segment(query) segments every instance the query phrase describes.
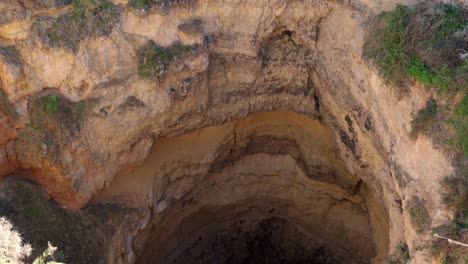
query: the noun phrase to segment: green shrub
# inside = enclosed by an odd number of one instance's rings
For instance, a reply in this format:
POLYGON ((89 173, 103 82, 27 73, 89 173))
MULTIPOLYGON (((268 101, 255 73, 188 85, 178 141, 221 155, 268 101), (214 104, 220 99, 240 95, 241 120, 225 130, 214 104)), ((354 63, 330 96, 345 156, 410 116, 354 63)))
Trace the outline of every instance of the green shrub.
POLYGON ((390 83, 396 83, 401 80, 401 76, 405 76, 405 72, 409 64, 409 56, 404 52, 408 41, 407 30, 407 22, 410 12, 409 8, 402 6, 398 6, 393 12, 383 13, 377 18, 371 31, 371 37, 369 37, 365 47, 364 55, 372 60, 376 65, 384 80, 390 83))
POLYGON ((87 109, 84 101, 76 102, 71 102, 58 95, 50 95, 38 99, 31 104, 29 121, 26 128, 22 130, 16 143, 15 147, 21 150, 22 154, 18 156, 20 160, 30 160, 38 162, 47 156, 51 160, 58 162, 62 159, 61 145, 79 132, 87 109), (43 144, 47 145, 47 151, 45 152, 39 147, 43 144))
POLYGON ((432 84, 432 79, 433 77, 428 67, 426 67, 422 61, 417 58, 411 58, 410 61, 408 68, 408 74, 412 77, 421 82, 427 84, 432 84))
POLYGON ((442 264, 452 264, 453 263, 451 259, 448 257, 444 257, 444 258, 441 263, 442 264))
POLYGON ((158 77, 164 73, 167 69, 169 63, 180 58, 182 58, 190 53, 194 52, 195 47, 182 45, 177 43, 167 48, 164 48, 157 45, 154 42, 150 41, 138 52, 140 58, 138 67, 138 71, 139 75, 145 78, 158 77))
POLYGON ((48 113, 52 114, 57 112, 59 108, 60 99, 59 98, 57 95, 50 95, 52 96, 47 96, 40 99, 43 107, 43 110, 47 113, 48 113))
POLYGON ((453 145, 460 147, 463 151, 465 155, 468 155, 468 99, 468 95, 465 95, 460 103, 455 107, 453 116, 449 119, 449 123, 454 127, 455 131, 455 137, 452 141, 453 145))
POLYGON ((46 41, 50 46, 62 46, 70 49, 76 52, 78 50, 80 41, 88 37, 103 36, 109 35, 112 31, 114 25, 118 22, 121 11, 121 8, 112 4, 109 0, 73 0, 71 3, 72 7, 71 12, 63 15, 58 18, 41 34, 46 41))
POLYGON ((386 82, 399 86, 407 79, 412 79, 438 90, 440 94, 445 96, 449 103, 441 115, 436 115, 438 108, 433 99, 416 114, 412 124, 411 137, 422 131, 430 135, 436 132, 436 138, 442 135, 449 138, 436 141, 449 142, 457 148, 462 149, 464 153, 468 155, 467 113, 466 92, 468 88, 468 59, 462 57, 460 53, 468 51, 468 10, 463 7, 441 3, 432 3, 426 2, 411 7, 399 6, 391 12, 385 12, 378 16, 372 23, 370 32, 367 36, 363 54, 368 59, 373 62, 382 77, 386 82), (460 93, 465 94, 465 98, 452 112, 450 101, 460 93), (450 129, 437 124, 445 124, 446 119, 456 132, 450 136, 450 129), (431 125, 444 132, 439 134, 431 125))
POLYGON ((164 72, 167 68, 168 62, 169 64, 170 58, 168 52, 164 48, 157 46, 154 42, 150 42, 140 51, 141 57, 140 62, 138 66, 138 73, 143 77, 148 78, 154 76, 158 76, 164 72))
POLYGON ((77 122, 81 121, 83 117, 85 109, 85 101, 71 102, 57 95, 50 95, 41 98, 38 100, 41 107, 41 112, 37 114, 44 116, 50 115, 54 116, 59 119, 66 124, 70 125, 77 122))
MULTIPOLYGON (((15 143, 15 148, 18 152, 18 161, 39 166, 46 160, 53 163, 60 164, 63 160, 63 145, 68 143, 71 139, 79 134, 87 110, 86 103, 82 101, 78 102, 71 102, 58 95, 50 95, 37 99, 30 104, 29 115, 29 121, 24 129, 21 130, 15 143)), ((34 207, 29 213, 34 214, 34 207)))
POLYGON ((436 87, 438 87, 441 92, 445 94, 449 92, 450 87, 455 87, 457 86, 456 81, 457 80, 450 76, 451 75, 449 71, 449 69, 447 65, 442 65, 438 71, 433 73, 431 77, 431 84, 436 87))
POLYGON ((451 35, 454 32, 462 28, 468 24, 466 20, 466 10, 459 6, 450 5, 441 3, 437 3, 432 5, 425 8, 431 8, 435 9, 438 14, 435 17, 439 19, 439 23, 436 35, 433 35, 433 38, 444 38, 451 35))
POLYGON ((406 78, 411 77, 423 83, 451 92, 459 90, 463 84, 458 84, 454 81, 460 73, 460 69, 465 63, 459 56, 459 50, 467 50, 468 44, 464 38, 463 32, 468 29, 467 11, 461 7, 439 3, 421 3, 412 8, 399 5, 394 11, 383 13, 373 21, 372 28, 365 44, 364 55, 374 63, 385 80, 390 83, 399 84, 406 78))

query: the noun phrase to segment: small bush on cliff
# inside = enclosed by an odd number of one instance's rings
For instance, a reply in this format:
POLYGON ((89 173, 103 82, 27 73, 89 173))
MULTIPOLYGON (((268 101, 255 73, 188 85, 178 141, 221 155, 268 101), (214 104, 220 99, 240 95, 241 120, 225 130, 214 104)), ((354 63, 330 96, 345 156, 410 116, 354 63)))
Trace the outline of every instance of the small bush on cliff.
POLYGON ((408 207, 408 212, 410 217, 411 223, 418 233, 421 233, 427 230, 430 226, 431 222, 428 211, 427 210, 424 204, 424 201, 420 200, 418 197, 414 196, 409 202, 408 207))
MULTIPOLYGON (((466 252, 466 248, 455 244, 449 243, 447 240, 434 237, 431 246, 430 250, 433 255, 442 258, 442 263, 466 263, 467 257, 466 252)), ((439 235, 452 239, 456 241, 466 242, 468 239, 468 224, 462 220, 457 216, 451 223, 439 226, 433 229, 432 232, 439 235)))
POLYGON ((195 52, 195 47, 191 46, 187 46, 179 44, 175 44, 167 48, 164 48, 157 45, 154 42, 150 41, 143 47, 142 47, 138 53, 140 58, 139 60, 138 71, 139 75, 145 78, 158 77, 162 75, 167 70, 169 63, 175 60, 182 58, 191 53, 195 52))
POLYGON ((52 96, 48 96, 41 99, 43 106, 43 110, 48 113, 55 113, 58 111, 60 100, 58 96, 56 95, 50 95, 52 96))
POLYGON ((56 20, 44 32, 40 33, 48 45, 55 46, 62 46, 71 49, 76 52, 78 50, 80 41, 88 37, 99 36, 106 36, 110 34, 114 25, 118 22, 121 12, 121 8, 112 4, 109 0, 73 0, 71 2, 72 8, 70 12, 61 16, 56 20))
POLYGON ((432 88, 436 88, 440 94, 445 95, 448 103, 445 107, 437 108, 435 103, 428 104, 416 114, 412 124, 411 136, 415 137, 420 132, 424 131, 430 136, 432 132, 436 138, 445 133, 450 136, 440 141, 449 142, 454 146, 468 154, 467 120, 466 99, 456 101, 457 94, 466 94, 468 87, 468 10, 463 7, 441 3, 422 3, 412 7, 400 6, 390 12, 384 12, 373 21, 364 49, 364 56, 374 63, 382 77, 389 83, 399 86, 403 84, 405 80, 412 79, 432 88), (437 130, 442 132, 434 134, 435 130, 429 131, 431 121, 433 125, 438 122, 437 130), (444 127, 445 121, 451 124, 452 128, 444 127), (444 111, 440 115, 436 115, 436 110, 444 111))
POLYGON ((405 51, 405 47, 407 44, 407 23, 410 12, 408 8, 399 5, 394 11, 380 15, 375 22, 371 36, 366 44, 366 49, 364 54, 374 62, 379 70, 380 73, 386 81, 395 83, 400 80, 401 77, 406 75, 405 71, 409 64, 409 59, 405 51))
POLYGON ((442 180, 441 184, 443 188, 443 192, 442 195, 443 201, 448 207, 453 208, 460 208, 460 214, 465 222, 468 224, 468 174, 464 173, 464 177, 458 177, 452 176, 446 177, 442 180))
MULTIPOLYGON (((452 222, 439 226, 433 230, 433 232, 445 237, 453 239, 457 241, 468 242, 468 173, 463 173, 462 171, 461 176, 450 176, 443 179, 441 183, 443 188, 442 197, 443 201, 447 206, 455 211, 455 215, 452 222)), ((463 254, 464 249, 450 243, 445 240, 435 237, 431 248, 434 255, 439 256, 444 256, 445 259, 453 261, 450 263, 455 263, 459 260, 463 261, 463 258, 467 256, 463 254)))
POLYGON ((389 83, 398 84, 408 77, 429 85, 434 86, 445 92, 453 92, 467 87, 466 66, 467 62, 466 58, 468 50, 468 11, 461 7, 440 3, 423 3, 411 8, 399 5, 394 11, 381 14, 374 22, 366 43, 364 55, 374 62, 382 76, 389 83))
POLYGON ((454 110, 454 114, 450 117, 449 122, 454 128, 456 132, 456 137, 450 142, 454 145, 461 148, 464 152, 465 156, 468 155, 468 101, 468 95, 465 95, 462 101, 456 106, 454 110))
POLYGON ((72 138, 76 136, 79 132, 87 111, 86 103, 84 101, 76 102, 72 102, 59 95, 48 95, 34 101, 30 104, 29 115, 29 121, 26 127, 20 131, 18 138, 15 142, 15 147, 18 152, 17 158, 19 162, 25 162, 31 166, 40 166, 46 161, 59 164, 63 158, 62 150, 64 145, 68 144, 72 138))
POLYGON ((138 73, 143 77, 148 78, 154 76, 158 76, 167 70, 167 66, 170 60, 168 52, 164 48, 157 46, 154 42, 150 42, 140 50, 140 62, 138 66, 138 73))
POLYGON ((67 128, 71 129, 75 129, 79 128, 79 123, 82 119, 84 115, 85 111, 85 101, 71 102, 57 95, 50 95, 40 98, 38 101, 39 105, 39 109, 35 113, 35 121, 41 123, 47 119, 51 118, 59 123, 64 124, 67 128))

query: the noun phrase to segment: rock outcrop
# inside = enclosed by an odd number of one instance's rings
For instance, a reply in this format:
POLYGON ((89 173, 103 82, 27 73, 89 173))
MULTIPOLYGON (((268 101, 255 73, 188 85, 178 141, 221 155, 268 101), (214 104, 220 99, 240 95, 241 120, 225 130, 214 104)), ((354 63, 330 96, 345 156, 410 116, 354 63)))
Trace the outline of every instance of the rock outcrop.
POLYGON ((103 1, 96 4, 86 1, 8 1, 0 4, 0 176, 26 178, 39 185, 62 207, 76 211, 93 205, 114 204, 137 210, 117 217, 103 226, 114 226, 102 239, 102 255, 105 263, 206 263, 215 258, 227 260, 231 255, 255 262, 250 250, 274 252, 265 246, 251 247, 252 237, 261 237, 282 248, 277 254, 297 257, 297 252, 313 252, 300 260, 323 258, 323 264, 345 259, 350 263, 383 263, 406 243, 413 263, 427 263, 432 257, 427 250, 419 250, 432 238, 428 229, 450 221, 453 213, 442 204, 440 181, 455 171, 450 157, 427 137, 409 138, 412 116, 433 95, 418 84, 409 84, 405 93, 385 83, 361 54, 370 18, 401 3, 411 4, 417 1, 234 0, 162 1, 103 1), (416 197, 428 216, 426 229, 421 231, 413 225, 408 211, 416 197), (208 255, 205 250, 220 247, 219 255, 208 255), (234 252, 227 249, 232 241, 241 241, 234 252))

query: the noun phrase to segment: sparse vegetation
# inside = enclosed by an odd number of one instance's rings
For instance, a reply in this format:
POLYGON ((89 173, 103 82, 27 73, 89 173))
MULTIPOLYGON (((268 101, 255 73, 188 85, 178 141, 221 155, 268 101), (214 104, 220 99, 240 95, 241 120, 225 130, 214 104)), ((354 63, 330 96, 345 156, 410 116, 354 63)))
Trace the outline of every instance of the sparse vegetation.
POLYGON ((56 113, 58 111, 59 107, 60 100, 58 96, 56 95, 50 95, 52 96, 47 96, 41 99, 44 111, 50 114, 56 113))
MULTIPOLYGON (((442 198, 447 207, 455 210, 455 216, 450 223, 436 227, 431 231, 435 234, 438 234, 458 241, 467 242, 468 240, 468 175, 467 173, 456 176, 450 176, 443 179, 441 183, 443 190, 442 198)), ((462 263, 467 256, 463 254, 464 250, 462 247, 448 243, 445 239, 434 238, 430 246, 433 255, 442 258, 442 263, 462 263)))
MULTIPOLYGON (((443 239, 438 238, 434 238, 431 247, 431 253, 437 257, 441 257, 443 263, 466 263, 466 249, 457 245, 452 244, 447 241, 443 239)), ((457 241, 466 242, 468 241, 468 224, 457 217, 451 223, 444 225, 438 227, 433 229, 433 233, 438 234, 442 236, 450 238, 457 241)))
POLYGON ((445 113, 436 118, 436 111, 443 109, 438 107, 432 99, 427 105, 417 113, 412 124, 412 130, 411 134, 414 138, 419 132, 423 132, 430 127, 427 122, 436 122, 443 123, 448 119, 454 130, 453 135, 442 141, 449 142, 468 154, 467 131, 467 106, 466 92, 468 88, 468 10, 463 7, 441 3, 421 3, 413 7, 399 6, 393 11, 384 13, 375 19, 364 49, 364 55, 375 64, 381 75, 387 82, 400 86, 408 79, 412 79, 438 90, 449 102, 459 93, 465 94, 465 99, 454 108, 450 103, 444 109, 445 113))
POLYGON ((59 255, 55 252, 57 252, 57 247, 54 247, 49 241, 47 249, 45 249, 43 253, 33 261, 33 264, 63 264, 65 263, 55 261, 56 259, 55 255, 59 255))
POLYGON ((70 211, 62 208, 48 197, 40 187, 26 181, 7 179, 2 182, 2 194, 0 198, 0 264, 24 263, 20 261, 6 262, 12 259, 10 254, 14 254, 15 260, 23 259, 25 263, 44 264, 42 263, 55 264, 62 262, 78 264, 99 263, 104 263, 104 242, 114 235, 116 230, 107 228, 110 222, 117 224, 128 217, 138 215, 139 210, 111 204, 107 205, 99 204, 91 205, 79 211, 70 211), (8 220, 5 225, 4 219, 8 220))
POLYGON ((390 83, 399 84, 406 78, 410 77, 421 82, 438 88, 443 92, 455 92, 467 87, 467 77, 465 72, 467 60, 462 53, 468 51, 468 43, 466 39, 468 35, 468 24, 467 19, 468 11, 461 7, 440 3, 422 3, 412 8, 399 5, 394 11, 384 13, 377 18, 372 29, 366 45, 364 55, 374 62, 384 79, 390 83))
POLYGON ((134 108, 143 107, 146 105, 143 102, 136 97, 134 96, 128 96, 124 104, 121 106, 126 107, 132 107, 134 108))
POLYGON ((406 264, 410 259, 409 250, 407 245, 405 242, 401 241, 394 255, 389 257, 388 264, 406 264))
POLYGON ((417 197, 413 197, 410 201, 408 207, 409 207, 408 212, 410 217, 411 223, 415 229, 418 233, 421 233, 425 231, 429 228, 431 223, 428 211, 427 210, 424 205, 424 202, 417 197))
POLYGON ((190 4, 191 0, 131 0, 130 2, 130 6, 141 9, 147 9, 153 7, 165 8, 174 5, 179 5, 190 4))
POLYGON ((425 2, 412 7, 400 6, 390 12, 384 12, 373 21, 371 31, 367 39, 364 49, 364 55, 375 64, 379 72, 386 82, 402 87, 406 80, 412 79, 438 91, 440 95, 444 96, 448 104, 438 107, 434 100, 429 100, 425 107, 416 114, 413 121, 411 135, 414 139, 421 131, 436 138, 438 142, 450 142, 456 149, 468 154, 467 118, 468 110, 467 93, 468 85, 468 10, 463 7, 441 3, 433 3, 425 2), (461 93, 466 97, 462 100, 457 99, 461 93), (451 128, 445 124, 451 124, 451 128))
POLYGON ((15 142, 15 147, 19 153, 18 158, 21 162, 26 162, 37 165, 41 164, 46 157, 50 161, 60 163, 62 156, 62 144, 66 144, 69 140, 79 132, 87 110, 85 101, 75 102, 71 102, 58 95, 49 95, 38 99, 31 104, 29 122, 25 128, 20 133, 18 138, 15 142))
POLYGON ((15 224, 15 228, 22 235, 23 241, 31 246, 35 252, 47 252, 43 255, 40 255, 34 263, 51 263, 51 261, 63 261, 69 263, 99 263, 101 251, 102 241, 95 222, 81 213, 77 212, 69 212, 62 209, 57 205, 48 199, 44 192, 38 187, 26 182, 11 182, 9 190, 5 193, 5 197, 0 197, 0 217, 5 217, 15 224), (51 251, 50 243, 57 246, 61 252, 54 252, 54 259, 49 258, 51 251), (64 259, 59 259, 55 256, 60 256, 64 259))
POLYGON ((445 177, 442 181, 441 185, 443 186, 443 193, 442 197, 444 202, 448 207, 453 208, 461 208, 460 213, 465 220, 464 222, 468 223, 468 177, 466 173, 464 177, 457 177, 453 176, 445 177))
POLYGON ((42 34, 44 40, 51 46, 62 46, 77 51, 81 40, 88 37, 108 35, 111 33, 114 24, 118 22, 121 12, 121 8, 112 4, 109 0, 71 0, 72 11, 66 14, 61 16, 52 23, 42 34))
POLYGON ((406 76, 405 71, 409 64, 409 59, 405 52, 404 52, 407 41, 407 31, 406 33, 407 22, 409 15, 409 9, 399 5, 394 11, 381 14, 376 20, 370 36, 369 40, 366 44, 364 55, 371 59, 376 65, 383 78, 388 82, 396 83, 396 82, 401 80, 401 76, 406 76))
POLYGON ((450 142, 454 145, 462 149, 465 156, 468 155, 468 117, 467 119, 468 113, 468 95, 465 95, 460 103, 454 109, 454 113, 449 120, 449 122, 455 130, 455 138, 450 142))
POLYGON ((141 57, 140 63, 138 67, 138 73, 143 77, 148 78, 154 76, 158 76, 163 73, 166 69, 169 62, 169 56, 165 49, 160 47, 156 45, 152 42, 147 45, 140 51, 141 57))
MULTIPOLYGON (((468 242, 468 174, 458 177, 452 176, 444 178, 441 184, 443 187, 443 193, 442 197, 445 204, 456 211, 455 216, 451 223, 437 227, 432 232, 459 241, 468 242)), ((463 249, 458 246, 451 244, 444 240, 440 239, 434 239, 431 249, 432 249, 434 255, 443 257, 443 261, 450 263, 459 263, 465 260, 467 255, 463 253, 463 249)))
POLYGON ((195 47, 182 45, 180 44, 175 44, 167 48, 164 48, 157 45, 154 42, 150 41, 144 47, 140 49, 139 54, 140 59, 138 67, 138 71, 139 75, 145 78, 159 77, 167 70, 169 63, 175 60, 182 58, 187 55, 191 53, 195 52, 195 47))
POLYGON ((412 126, 411 136, 415 137, 416 135, 432 122, 435 122, 436 120, 437 109, 437 105, 435 100, 431 98, 426 103, 426 107, 418 111, 411 124, 412 126))
POLYGON ((84 115, 85 109, 85 101, 71 102, 57 95, 51 95, 40 98, 38 101, 39 111, 35 111, 34 121, 41 123, 52 118, 53 120, 57 121, 65 126, 70 129, 79 129, 79 124, 82 119, 84 115))

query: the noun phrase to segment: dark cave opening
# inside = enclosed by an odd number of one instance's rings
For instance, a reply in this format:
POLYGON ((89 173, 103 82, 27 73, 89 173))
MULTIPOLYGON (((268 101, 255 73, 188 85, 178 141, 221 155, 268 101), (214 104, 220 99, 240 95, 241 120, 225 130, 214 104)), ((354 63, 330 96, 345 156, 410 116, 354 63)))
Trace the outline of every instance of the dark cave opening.
POLYGON ((319 244, 316 240, 298 226, 284 219, 276 217, 261 219, 255 219, 241 218, 231 223, 228 229, 211 235, 205 236, 201 235, 191 243, 182 251, 180 255, 171 262, 173 264, 184 264, 188 263, 199 264, 215 263, 232 264, 258 264, 262 263, 275 264, 326 264, 339 263, 340 259, 335 256, 331 249, 324 245, 319 244))

